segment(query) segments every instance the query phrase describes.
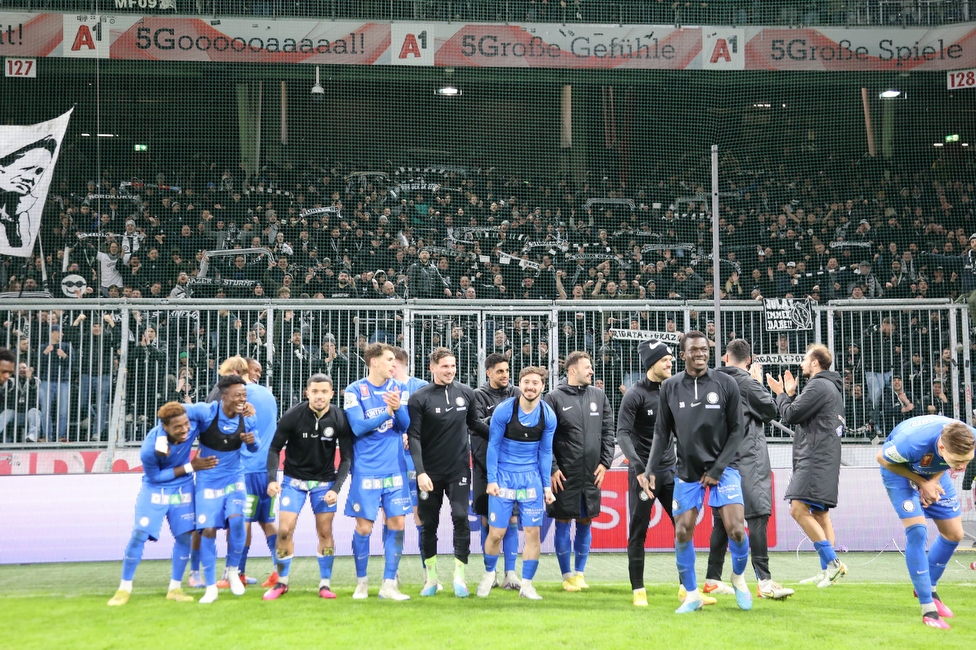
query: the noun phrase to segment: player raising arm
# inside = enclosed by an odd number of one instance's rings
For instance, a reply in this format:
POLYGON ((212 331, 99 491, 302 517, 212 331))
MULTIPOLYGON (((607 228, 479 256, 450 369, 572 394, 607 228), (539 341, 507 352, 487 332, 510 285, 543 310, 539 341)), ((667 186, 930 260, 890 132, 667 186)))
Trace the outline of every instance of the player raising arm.
POLYGON ((181 602, 193 602, 193 597, 184 594, 181 588, 182 578, 189 558, 191 532, 194 528, 193 472, 214 469, 218 459, 197 457, 190 461, 192 446, 198 432, 196 425, 190 421, 183 405, 169 401, 156 412, 160 422, 148 432, 140 450, 144 475, 135 510, 135 525, 124 555, 122 579, 118 590, 109 602, 108 606, 119 606, 127 603, 131 594, 134 574, 142 558, 145 542, 158 540, 163 519, 167 518, 174 540, 171 581, 166 599, 181 602))
POLYGON ((275 600, 288 591, 290 566, 294 551, 293 534, 299 513, 308 499, 311 503, 319 539, 317 551, 320 572, 319 597, 333 600, 336 596, 330 587, 334 556, 332 527, 339 492, 349 472, 352 450, 352 433, 342 411, 330 406, 334 393, 332 379, 325 374, 314 374, 307 380, 307 400, 289 409, 282 417, 267 454, 267 493, 273 497, 280 495, 279 508, 280 524, 277 541, 277 583, 263 595, 264 600, 275 600), (285 448, 284 476, 280 485, 277 480, 280 451, 285 448), (337 470, 335 464, 335 453, 338 448, 341 460, 337 470))
POLYGON ((922 609, 924 625, 941 629, 950 629, 943 619, 953 617, 952 611, 944 605, 936 590, 937 583, 964 534, 961 520, 960 505, 954 485, 946 471, 962 472, 974 456, 974 430, 965 424, 947 417, 931 415, 912 418, 897 425, 887 438, 882 449, 877 455, 883 482, 893 506, 905 528, 907 540, 905 556, 909 574, 922 609), (927 528, 926 518, 934 520, 940 534, 926 553, 927 528))

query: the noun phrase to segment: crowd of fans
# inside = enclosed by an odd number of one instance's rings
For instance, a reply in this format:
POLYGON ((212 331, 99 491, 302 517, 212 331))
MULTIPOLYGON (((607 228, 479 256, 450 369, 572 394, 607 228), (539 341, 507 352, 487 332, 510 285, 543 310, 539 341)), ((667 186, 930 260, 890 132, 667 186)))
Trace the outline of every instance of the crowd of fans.
MULTIPOLYGON (((317 368, 344 379, 359 377, 358 349, 376 339, 411 347, 397 311, 399 300, 559 301, 571 316, 558 325, 560 354, 577 347, 592 352, 600 381, 617 400, 635 376, 631 341, 615 339, 613 328, 677 332, 686 326, 680 302, 713 299, 710 202, 704 188, 676 175, 636 185, 513 177, 492 169, 455 167, 393 168, 375 172, 319 165, 267 167, 255 174, 202 163, 191 170, 145 182, 115 178, 111 173, 77 187, 66 181, 51 188, 41 234, 46 259, 2 260, 0 284, 19 296, 45 287, 79 302, 70 310, 7 313, 8 345, 23 351, 20 371, 7 387, 5 421, 17 416, 28 440, 68 440, 67 424, 85 422, 89 440, 105 430, 122 337, 129 341, 127 419, 142 421, 160 399, 192 399, 209 386, 221 355, 244 353, 261 361, 287 399, 300 399, 302 377, 317 368), (178 311, 135 308, 124 331, 119 313, 92 303, 98 298, 218 298, 240 303, 239 309, 178 311), (644 310, 631 304, 596 312, 584 306, 590 301, 676 301, 674 311, 644 310), (362 302, 349 312, 289 304, 294 299, 395 301, 385 305, 362 302), (277 298, 272 323, 260 305, 277 298)), ((725 155, 722 173, 720 295, 723 299, 808 298, 816 302, 886 298, 909 301, 898 307, 838 312, 833 323, 821 322, 821 339, 833 327, 837 365, 848 376, 849 431, 872 437, 902 417, 952 409, 950 330, 945 310, 912 307, 912 300, 973 298, 976 287, 973 184, 934 170, 870 175, 837 163, 834 172, 775 176, 725 155)), ((550 326, 527 317, 482 324, 485 351, 506 350, 515 368, 549 359, 550 326)), ((479 325, 468 317, 453 317, 447 304, 443 317, 420 322, 422 346, 446 344, 457 352, 463 380, 476 385, 479 325)), ((769 335, 757 319, 724 320, 725 336, 746 336, 764 353, 798 353, 814 338, 814 332, 769 335)), ((703 312, 694 311, 690 323, 714 336, 714 325, 703 312)))

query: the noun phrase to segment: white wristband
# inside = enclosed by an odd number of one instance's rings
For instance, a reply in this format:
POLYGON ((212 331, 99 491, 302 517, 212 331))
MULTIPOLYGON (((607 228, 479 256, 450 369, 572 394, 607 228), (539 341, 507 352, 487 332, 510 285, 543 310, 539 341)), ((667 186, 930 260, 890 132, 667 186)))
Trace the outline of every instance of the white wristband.
POLYGON ((193 468, 191 463, 186 463, 183 467, 184 471, 187 475, 191 474, 194 472, 194 468, 193 468))

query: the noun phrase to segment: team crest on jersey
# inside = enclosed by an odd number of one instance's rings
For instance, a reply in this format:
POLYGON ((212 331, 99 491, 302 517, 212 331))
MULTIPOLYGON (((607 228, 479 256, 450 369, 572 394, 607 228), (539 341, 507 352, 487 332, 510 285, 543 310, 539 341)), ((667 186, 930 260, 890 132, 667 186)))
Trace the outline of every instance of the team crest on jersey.
POLYGON ((650 499, 645 491, 641 490, 639 493, 639 497, 641 501, 647 501, 650 499))
POLYGON ((141 526, 147 526, 149 523, 149 518, 145 516, 141 518, 139 522, 141 526))
POLYGON ((719 399, 717 393, 713 392, 709 392, 706 396, 706 401, 710 404, 717 404, 719 399))
POLYGON ((206 515, 201 514, 198 518, 198 523, 203 524, 207 521, 207 519, 206 515))
POLYGON ((360 384, 359 389, 360 387, 360 394, 363 399, 365 399, 369 397, 369 390, 366 384, 360 384))
POLYGON ((291 498, 286 496, 281 498, 281 505, 286 506, 290 505, 291 500, 289 499, 291 498))
POLYGON ((496 518, 496 513, 491 513, 489 517, 490 521, 495 522, 497 517, 496 518))
POLYGON ((422 491, 419 491, 418 495, 421 500, 427 500, 429 497, 429 493, 426 491, 420 490, 422 491))
POLYGON ((435 407, 435 412, 436 414, 440 414, 441 412, 441 408, 437 407, 435 407))
POLYGON ((902 505, 904 511, 908 512, 912 512, 914 509, 914 504, 912 500, 905 500, 902 505))
POLYGON ((359 512, 361 509, 361 507, 359 503, 355 503, 354 502, 353 507, 354 512, 359 512))
POLYGON ((460 396, 456 398, 455 402, 457 406, 464 406, 465 402, 464 398, 460 396))
POLYGON ((681 401, 680 403, 679 401, 679 408, 685 408, 685 402, 681 401))
POLYGON ((335 431, 333 427, 328 427, 324 430, 323 437, 326 439, 331 439, 335 436, 335 431))
POLYGON ((596 412, 597 410, 597 406, 595 402, 591 402, 589 405, 591 412, 596 412))
POLYGON ((351 392, 345 392, 344 395, 344 409, 348 409, 353 407, 357 405, 357 399, 355 394, 351 392))
POLYGON ((647 411, 647 415, 649 416, 653 416, 653 409, 648 409, 647 411))
POLYGON ((928 453, 923 456, 919 463, 920 467, 929 467, 933 459, 933 453, 928 453))

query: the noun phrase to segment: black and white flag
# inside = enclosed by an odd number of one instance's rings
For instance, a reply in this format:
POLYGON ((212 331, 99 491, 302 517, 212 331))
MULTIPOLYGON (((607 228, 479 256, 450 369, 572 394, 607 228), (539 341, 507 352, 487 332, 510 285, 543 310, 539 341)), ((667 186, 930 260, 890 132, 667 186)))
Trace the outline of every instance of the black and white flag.
POLYGON ((0 255, 30 257, 40 230, 42 214, 62 143, 71 114, 71 110, 57 118, 40 124, 21 126, 0 126, 0 226, 0 255))

